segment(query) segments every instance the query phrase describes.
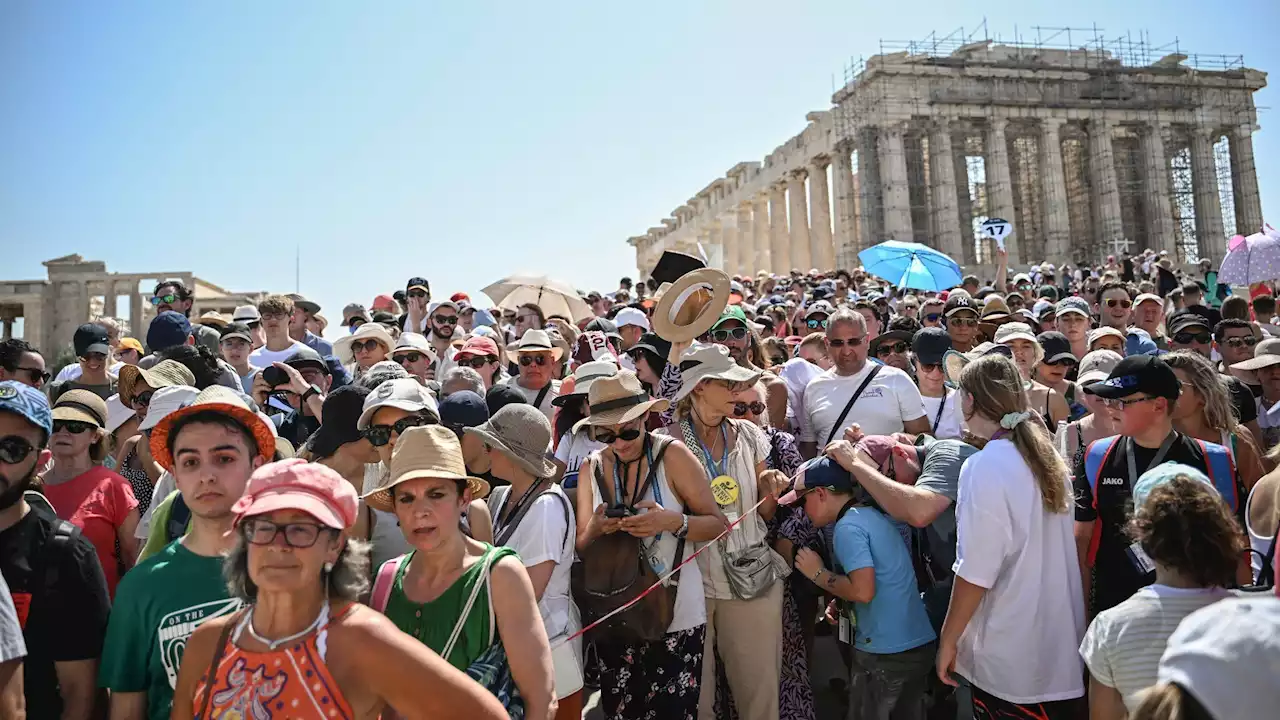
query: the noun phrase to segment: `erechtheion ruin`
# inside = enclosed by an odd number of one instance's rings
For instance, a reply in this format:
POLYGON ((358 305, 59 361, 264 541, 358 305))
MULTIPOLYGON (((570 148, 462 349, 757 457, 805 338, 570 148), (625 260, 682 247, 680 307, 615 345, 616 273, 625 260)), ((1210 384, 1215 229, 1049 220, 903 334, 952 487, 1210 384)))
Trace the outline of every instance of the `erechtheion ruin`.
POLYGON ((920 242, 944 251, 975 273, 991 269, 994 248, 975 230, 989 217, 1007 218, 1016 228, 1007 245, 1011 265, 1039 262, 1097 262, 1120 249, 1165 249, 1179 264, 1223 256, 1230 235, 1258 231, 1263 223, 1251 138, 1257 127, 1253 93, 1266 86, 1266 73, 1244 67, 1241 57, 1190 55, 1175 47, 1154 48, 1143 39, 1104 40, 1099 31, 1084 31, 1035 29, 1036 39, 1002 43, 958 33, 920 43, 882 44, 882 53, 850 66, 828 109, 807 114, 808 126, 760 161, 737 164, 644 234, 630 238, 643 277, 666 248, 697 254, 699 244, 712 264, 734 274, 857 266, 857 251, 888 239, 920 242))

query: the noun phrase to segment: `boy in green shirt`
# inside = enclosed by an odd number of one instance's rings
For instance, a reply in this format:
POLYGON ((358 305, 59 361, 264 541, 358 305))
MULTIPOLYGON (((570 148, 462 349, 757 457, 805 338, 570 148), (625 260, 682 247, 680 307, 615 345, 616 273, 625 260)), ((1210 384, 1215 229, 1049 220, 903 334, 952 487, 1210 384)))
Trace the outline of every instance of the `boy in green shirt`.
POLYGON ((192 517, 189 532, 126 574, 117 590, 116 603, 110 619, 98 683, 111 691, 111 717, 115 720, 163 720, 169 717, 178 670, 187 639, 202 622, 237 611, 241 601, 229 597, 222 575, 222 553, 234 545, 232 506, 239 500, 253 471, 270 460, 275 445, 269 426, 233 391, 217 385, 200 392, 191 406, 170 414, 152 432, 150 442, 153 457, 172 474, 192 517))

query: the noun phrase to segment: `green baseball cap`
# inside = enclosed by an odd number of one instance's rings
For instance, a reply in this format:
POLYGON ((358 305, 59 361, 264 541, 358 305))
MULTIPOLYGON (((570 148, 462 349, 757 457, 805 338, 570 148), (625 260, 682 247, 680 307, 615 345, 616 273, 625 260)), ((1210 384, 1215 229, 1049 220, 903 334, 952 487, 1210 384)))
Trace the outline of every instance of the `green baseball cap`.
POLYGON ((715 330, 728 321, 738 321, 745 327, 751 327, 744 312, 739 305, 731 305, 726 307, 725 311, 719 317, 711 329, 715 330))

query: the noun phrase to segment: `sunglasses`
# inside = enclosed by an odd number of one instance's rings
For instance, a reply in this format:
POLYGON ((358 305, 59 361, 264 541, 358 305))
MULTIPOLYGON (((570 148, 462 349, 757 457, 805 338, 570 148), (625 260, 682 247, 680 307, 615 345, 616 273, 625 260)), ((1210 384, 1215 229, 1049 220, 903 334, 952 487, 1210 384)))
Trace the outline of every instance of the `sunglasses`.
POLYGON ((927 322, 939 322, 942 317, 942 313, 929 313, 924 315, 924 320, 927 322))
POLYGON ((539 366, 545 366, 550 360, 550 358, 544 355, 530 355, 526 354, 519 357, 519 365, 526 367, 535 364, 539 366))
POLYGON ((1016 285, 1016 290, 1023 291, 1029 290, 1033 287, 1030 284, 1023 283, 1016 285))
POLYGON ((23 438, 16 436, 6 436, 0 439, 0 463, 9 464, 16 464, 24 461, 36 448, 23 438))
POLYGON ((1173 341, 1178 344, 1207 344, 1211 342, 1212 335, 1207 331, 1197 333, 1185 332, 1180 332, 1173 335, 1173 341))
POLYGON ((825 329, 828 325, 828 320, 824 319, 823 320, 811 319, 807 319, 806 324, 807 328, 811 330, 825 329))
POLYGON ((436 315, 433 319, 435 323, 442 325, 448 324, 449 325, 456 325, 458 322, 458 317, 451 315, 436 315))
POLYGON ((627 428, 615 433, 611 430, 597 428, 593 430, 593 439, 598 442, 608 445, 620 440, 627 442, 633 441, 640 437, 643 431, 639 428, 627 428))
POLYGON ((469 358, 457 360, 457 364, 475 369, 479 369, 492 362, 496 362, 496 357, 492 356, 477 356, 469 358))
POLYGON ((904 342, 898 342, 891 345, 882 344, 877 350, 877 357, 884 357, 893 354, 905 354, 908 350, 908 345, 904 342))
POLYGON ((424 290, 412 290, 407 293, 407 297, 414 298, 426 298, 427 294, 424 290))
POLYGON ((749 413, 753 415, 762 415, 768 407, 762 402, 758 401, 754 401, 749 403, 745 402, 737 402, 734 404, 733 413, 735 417, 744 417, 749 413))
POLYGON ((9 368, 10 372, 23 372, 27 373, 30 382, 34 384, 42 385, 50 380, 52 374, 39 368, 19 367, 9 368))
POLYGON ((718 342, 723 342, 731 339, 740 340, 746 337, 748 332, 747 328, 743 327, 737 327, 725 330, 712 330, 709 334, 712 340, 718 342))
POLYGON ((1246 336, 1227 338, 1223 341, 1226 345, 1233 348, 1246 347, 1252 347, 1256 345, 1258 341, 1254 336, 1250 335, 1251 336, 1246 336))
POLYGON ((149 406, 155 391, 149 390, 133 395, 131 405, 149 406))
POLYGON ((370 425, 360 434, 377 448, 388 444, 393 433, 399 435, 411 428, 436 424, 436 420, 430 416, 413 415, 402 418, 391 425, 370 425))
POLYGON ((427 357, 420 352, 406 352, 408 353, 403 353, 395 357, 396 361, 402 364, 409 363, 416 363, 427 357))
POLYGON ((1065 366, 1070 367, 1076 365, 1076 362, 1071 359, 1064 358, 1056 360, 1046 362, 1045 365, 1056 366, 1065 366))
POLYGON ((52 424, 53 431, 55 434, 64 429, 71 434, 75 435, 79 435, 94 429, 98 426, 91 423, 81 421, 59 420, 54 420, 52 424))
POLYGON ((863 337, 856 337, 847 339, 829 338, 826 341, 829 346, 835 348, 843 347, 847 345, 850 347, 856 347, 861 346, 865 338, 863 337))
POLYGON ((940 372, 943 366, 939 363, 922 363, 918 363, 920 372, 923 373, 929 373, 940 372))
POLYGON ((268 520, 259 518, 251 518, 242 524, 242 534, 248 543, 261 546, 271 545, 282 532, 286 543, 289 547, 301 549, 313 547, 322 531, 332 529, 316 523, 299 522, 278 524, 268 520))
POLYGON ((153 306, 157 306, 161 304, 171 304, 179 299, 177 295, 173 294, 167 294, 160 296, 154 296, 150 298, 150 302, 153 306))
POLYGON ((1118 298, 1109 298, 1104 301, 1106 306, 1110 308, 1116 307, 1117 305, 1123 309, 1127 309, 1131 307, 1132 303, 1130 300, 1118 298))
POLYGON ((1127 408, 1128 406, 1147 401, 1159 399, 1151 396, 1145 396, 1139 398, 1126 400, 1124 399, 1102 399, 1103 405, 1109 408, 1122 410, 1127 408))
POLYGON ((370 339, 365 341, 354 341, 351 345, 353 352, 362 352, 360 351, 372 352, 382 345, 377 339, 370 339))
POLYGON ((948 324, 952 326, 965 327, 976 327, 979 323, 978 318, 972 317, 953 317, 948 320, 948 324))

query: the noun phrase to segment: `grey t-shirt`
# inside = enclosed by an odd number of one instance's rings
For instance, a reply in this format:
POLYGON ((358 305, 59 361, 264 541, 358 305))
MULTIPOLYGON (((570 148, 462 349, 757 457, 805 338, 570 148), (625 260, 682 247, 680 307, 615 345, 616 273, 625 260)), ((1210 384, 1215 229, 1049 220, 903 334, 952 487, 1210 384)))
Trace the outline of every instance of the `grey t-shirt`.
POLYGON ((25 657, 27 654, 22 627, 19 621, 9 588, 2 574, 0 574, 0 664, 25 657))
POLYGON ((927 436, 921 449, 923 457, 921 471, 915 485, 951 499, 951 505, 939 515, 927 529, 929 548, 934 560, 935 573, 945 570, 945 574, 949 576, 955 560, 957 539, 955 505, 958 494, 958 485, 961 468, 966 459, 977 452, 976 448, 959 440, 949 439, 938 440, 927 436))

